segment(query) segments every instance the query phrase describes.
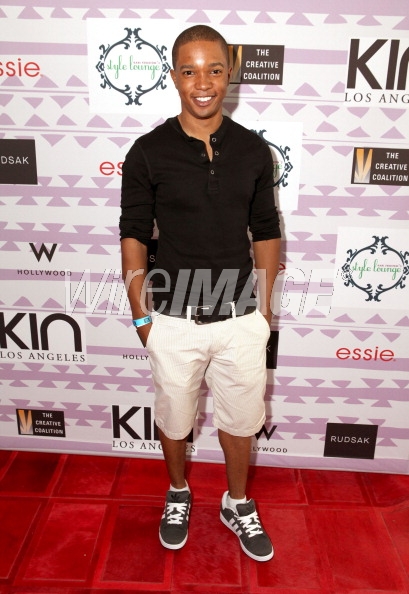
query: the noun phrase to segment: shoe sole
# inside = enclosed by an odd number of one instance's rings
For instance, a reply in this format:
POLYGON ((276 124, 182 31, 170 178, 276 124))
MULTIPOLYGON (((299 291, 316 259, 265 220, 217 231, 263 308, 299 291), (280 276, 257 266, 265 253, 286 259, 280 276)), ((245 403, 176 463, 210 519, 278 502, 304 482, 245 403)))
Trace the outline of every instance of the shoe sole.
POLYGON ((254 560, 262 562, 268 561, 272 559, 274 555, 274 550, 270 551, 272 552, 265 556, 259 556, 255 555, 245 548, 240 538, 235 530, 231 524, 225 518, 220 511, 220 518, 223 524, 231 530, 235 534, 239 541, 241 547, 245 554, 254 560))
POLYGON ((171 550, 176 550, 181 549, 186 543, 188 538, 188 534, 187 532, 186 536, 182 542, 174 544, 168 543, 162 539, 160 532, 159 533, 159 539, 163 547, 164 547, 171 550))

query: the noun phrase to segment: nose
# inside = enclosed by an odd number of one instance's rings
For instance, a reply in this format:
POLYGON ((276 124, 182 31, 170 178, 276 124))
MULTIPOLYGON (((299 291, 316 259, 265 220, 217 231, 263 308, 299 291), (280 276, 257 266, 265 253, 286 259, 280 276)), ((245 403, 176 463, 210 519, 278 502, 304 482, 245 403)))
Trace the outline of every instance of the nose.
POLYGON ((204 90, 210 88, 212 84, 211 78, 208 72, 198 72, 196 79, 196 87, 199 89, 204 90))

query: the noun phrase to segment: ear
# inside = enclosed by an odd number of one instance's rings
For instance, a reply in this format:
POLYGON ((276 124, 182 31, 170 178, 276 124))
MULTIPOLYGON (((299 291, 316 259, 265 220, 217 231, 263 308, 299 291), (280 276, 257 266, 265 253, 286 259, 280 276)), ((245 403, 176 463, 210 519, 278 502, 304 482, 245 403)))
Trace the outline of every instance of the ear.
POLYGON ((172 70, 171 68, 170 73, 171 77, 174 84, 177 90, 176 74, 173 68, 172 70))

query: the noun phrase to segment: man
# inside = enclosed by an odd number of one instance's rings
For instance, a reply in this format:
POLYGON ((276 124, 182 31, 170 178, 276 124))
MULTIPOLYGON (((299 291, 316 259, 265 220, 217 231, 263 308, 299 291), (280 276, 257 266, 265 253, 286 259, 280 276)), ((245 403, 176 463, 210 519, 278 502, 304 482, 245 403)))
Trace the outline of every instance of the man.
POLYGON ((270 297, 279 262, 280 231, 273 193, 273 164, 270 150, 263 139, 221 114, 231 72, 226 41, 218 32, 208 26, 198 25, 185 30, 176 39, 172 52, 173 68, 171 75, 181 100, 181 113, 137 140, 127 155, 123 166, 121 230, 122 266, 135 325, 140 339, 148 351, 155 390, 155 415, 170 482, 159 533, 161 543, 167 548, 180 549, 187 541, 191 495, 185 476, 186 441, 195 421, 200 384, 204 376, 212 392, 214 405, 213 420, 225 458, 228 489, 223 495, 220 513, 221 521, 238 536, 242 549, 254 560, 267 561, 273 557, 273 547, 259 520, 254 501, 245 498, 252 436, 261 429, 265 419, 264 395, 266 382, 265 350, 270 331, 270 297), (153 275, 154 305, 157 315, 147 315, 144 287, 147 265, 147 245, 152 235, 155 218, 159 231, 156 265, 158 272, 153 275), (250 253, 249 229, 252 234, 254 259, 263 285, 259 312, 251 291, 253 262, 250 253))

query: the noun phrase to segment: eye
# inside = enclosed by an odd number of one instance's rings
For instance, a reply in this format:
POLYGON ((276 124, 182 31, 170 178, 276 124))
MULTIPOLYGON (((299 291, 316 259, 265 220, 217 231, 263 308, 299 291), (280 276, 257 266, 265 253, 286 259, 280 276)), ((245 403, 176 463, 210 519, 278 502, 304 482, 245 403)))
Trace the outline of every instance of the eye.
POLYGON ((191 70, 184 70, 182 73, 183 76, 191 76, 195 73, 191 70))

